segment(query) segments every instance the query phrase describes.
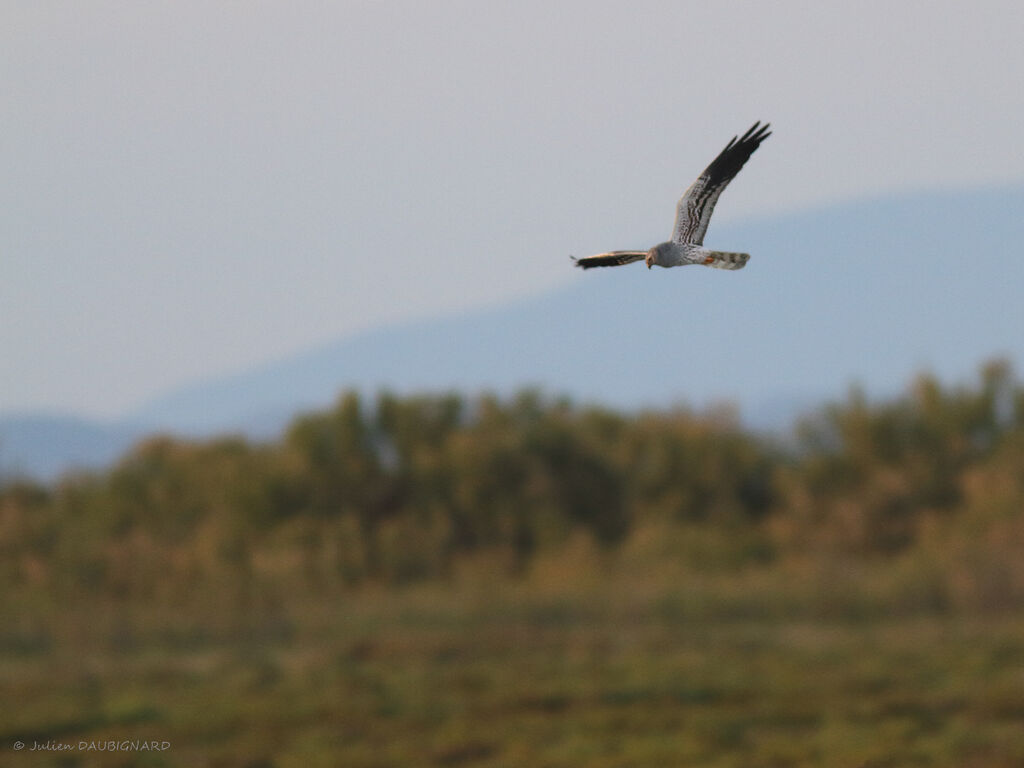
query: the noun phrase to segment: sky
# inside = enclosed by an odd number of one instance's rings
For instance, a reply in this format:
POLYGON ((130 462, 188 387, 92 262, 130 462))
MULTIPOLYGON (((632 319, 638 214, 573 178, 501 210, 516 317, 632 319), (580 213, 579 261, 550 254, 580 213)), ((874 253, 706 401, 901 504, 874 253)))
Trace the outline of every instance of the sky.
POLYGON ((497 305, 582 278, 566 256, 649 246, 668 237, 678 196, 731 137, 759 119, 772 121, 775 131, 719 202, 711 232, 720 224, 900 192, 1024 181, 1020 128, 1024 119, 1024 5, 1014 2, 707 3, 675 2, 248 2, 7 0, 0 13, 0 412, 52 411, 112 419, 183 384, 238 371, 382 325, 497 305))

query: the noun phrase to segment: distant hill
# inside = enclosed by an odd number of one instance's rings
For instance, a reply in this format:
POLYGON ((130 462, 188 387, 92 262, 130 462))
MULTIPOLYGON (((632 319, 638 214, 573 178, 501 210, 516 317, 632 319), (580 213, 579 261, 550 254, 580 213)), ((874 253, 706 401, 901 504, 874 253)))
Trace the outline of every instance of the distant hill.
MULTIPOLYGON (((1024 300, 1024 185, 978 191, 918 194, 852 203, 711 229, 708 244, 753 254, 747 269, 734 273, 697 268, 649 271, 641 265, 585 272, 573 270, 567 254, 552 254, 552 270, 566 270, 566 285, 545 294, 499 307, 373 330, 223 379, 200 382, 156 399, 110 430, 119 435, 157 429, 196 435, 235 430, 255 435, 273 435, 296 411, 328 405, 342 389, 413 391, 453 389, 469 393, 485 390, 506 393, 527 385, 624 408, 734 401, 752 426, 778 427, 820 400, 842 397, 850 383, 859 382, 875 396, 896 393, 917 372, 925 369, 953 382, 973 376, 980 361, 999 356, 1024 360, 1024 300)), ((45 440, 0 418, 0 463, 48 475, 69 455, 65 444, 88 444, 60 436, 51 423, 45 440)), ((94 454, 75 453, 74 460, 101 464, 118 443, 94 435, 94 454)), ((515 264, 495 261, 494 280, 515 264)), ((639 247, 645 243, 609 243, 609 247, 639 247)))
POLYGON ((0 416, 0 480, 21 475, 50 481, 63 473, 77 469, 96 469, 109 465, 125 452, 143 431, 128 426, 94 423, 70 416, 50 415, 0 416))

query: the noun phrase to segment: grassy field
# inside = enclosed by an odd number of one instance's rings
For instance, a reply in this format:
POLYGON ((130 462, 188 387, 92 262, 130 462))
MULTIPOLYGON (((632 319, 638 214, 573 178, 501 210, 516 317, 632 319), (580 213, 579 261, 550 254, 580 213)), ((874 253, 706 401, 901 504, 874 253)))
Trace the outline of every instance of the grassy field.
POLYGON ((667 584, 665 580, 608 578, 595 571, 574 577, 571 559, 522 582, 479 581, 293 602, 221 623, 215 632, 211 616, 148 614, 144 608, 67 608, 40 638, 8 632, 0 669, 3 705, 1 765, 296 766, 716 766, 975 766, 987 768, 1024 765, 1024 615, 910 606, 844 585, 797 583, 798 574, 768 573, 667 584), (163 751, 82 751, 79 743, 140 741, 167 743, 163 751), (64 752, 29 750, 47 742, 72 746, 64 752))

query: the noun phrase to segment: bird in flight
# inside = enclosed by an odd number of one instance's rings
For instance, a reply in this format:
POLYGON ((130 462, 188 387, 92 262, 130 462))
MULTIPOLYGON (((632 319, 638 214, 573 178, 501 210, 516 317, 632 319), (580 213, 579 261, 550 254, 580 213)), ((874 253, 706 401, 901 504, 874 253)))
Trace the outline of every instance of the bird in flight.
POLYGON ((716 268, 734 270, 743 268, 749 259, 749 254, 710 250, 703 247, 703 241, 715 206, 720 195, 765 138, 771 135, 769 123, 761 126, 759 120, 741 137, 734 137, 682 196, 678 203, 674 229, 670 240, 656 245, 647 251, 613 251, 574 260, 576 266, 586 269, 622 265, 644 260, 648 268, 654 265, 669 267, 698 264, 716 268))

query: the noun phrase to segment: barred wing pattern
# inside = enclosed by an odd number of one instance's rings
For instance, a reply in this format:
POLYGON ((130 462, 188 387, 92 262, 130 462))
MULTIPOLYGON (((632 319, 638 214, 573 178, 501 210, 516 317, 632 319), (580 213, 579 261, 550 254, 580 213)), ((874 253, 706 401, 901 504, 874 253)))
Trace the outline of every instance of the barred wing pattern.
POLYGON ((758 120, 741 138, 734 137, 683 195, 678 204, 672 243, 702 245, 715 205, 723 190, 738 173, 763 140, 771 134, 767 122, 763 127, 758 120))

